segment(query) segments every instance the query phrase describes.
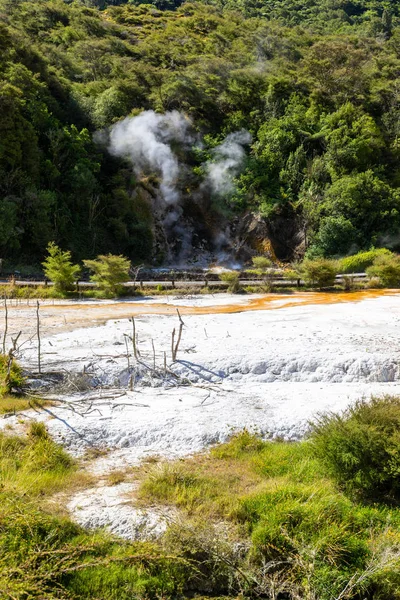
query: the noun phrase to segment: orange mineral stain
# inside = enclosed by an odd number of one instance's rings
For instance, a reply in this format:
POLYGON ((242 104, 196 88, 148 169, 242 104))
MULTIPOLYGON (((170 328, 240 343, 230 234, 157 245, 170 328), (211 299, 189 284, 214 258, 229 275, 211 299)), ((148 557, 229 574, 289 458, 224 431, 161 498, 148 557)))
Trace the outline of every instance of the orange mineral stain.
POLYGON ((61 312, 65 315, 79 313, 81 317, 86 317, 90 319, 106 319, 153 314, 164 315, 176 314, 177 307, 181 314, 194 315, 221 314, 228 314, 261 310, 272 310, 300 306, 359 302, 364 300, 393 295, 400 295, 400 290, 365 290, 354 292, 333 293, 315 292, 302 292, 291 294, 267 294, 253 298, 249 296, 242 299, 239 295, 238 301, 230 304, 220 304, 204 306, 190 306, 190 299, 187 305, 170 303, 138 301, 134 300, 130 301, 110 303, 79 303, 47 305, 44 309, 47 313, 56 312, 61 312))
MULTIPOLYGON (((71 331, 77 328, 94 326, 104 323, 109 320, 149 315, 175 315, 178 308, 181 315, 196 315, 229 314, 254 311, 274 310, 295 307, 315 305, 326 305, 342 303, 351 303, 388 296, 400 296, 400 290, 365 290, 354 292, 333 293, 315 292, 302 292, 290 294, 266 294, 262 296, 237 296, 235 302, 205 306, 190 306, 191 300, 187 299, 187 305, 162 302, 152 302, 132 299, 120 302, 62 302, 53 304, 45 301, 40 307, 41 323, 44 334, 56 331, 71 331)), ((33 329, 35 322, 34 308, 21 304, 14 306, 9 306, 9 319, 15 330, 28 330, 33 329)), ((4 308, 0 306, 0 316, 4 308)))

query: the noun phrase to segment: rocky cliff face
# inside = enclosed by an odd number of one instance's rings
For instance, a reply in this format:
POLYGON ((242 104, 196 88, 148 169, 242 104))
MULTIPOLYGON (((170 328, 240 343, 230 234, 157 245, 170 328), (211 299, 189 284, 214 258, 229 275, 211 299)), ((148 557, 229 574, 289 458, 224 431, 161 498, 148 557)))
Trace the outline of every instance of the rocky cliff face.
POLYGON ((156 186, 146 180, 135 193, 148 204, 152 219, 153 248, 152 259, 157 264, 177 264, 186 265, 191 263, 204 264, 215 261, 242 264, 250 260, 253 255, 266 254, 272 258, 285 261, 299 258, 304 253, 305 243, 300 220, 278 217, 273 220, 267 219, 256 213, 250 211, 232 218, 225 216, 215 209, 207 198, 198 195, 185 197, 179 205, 169 206, 160 201, 156 186))

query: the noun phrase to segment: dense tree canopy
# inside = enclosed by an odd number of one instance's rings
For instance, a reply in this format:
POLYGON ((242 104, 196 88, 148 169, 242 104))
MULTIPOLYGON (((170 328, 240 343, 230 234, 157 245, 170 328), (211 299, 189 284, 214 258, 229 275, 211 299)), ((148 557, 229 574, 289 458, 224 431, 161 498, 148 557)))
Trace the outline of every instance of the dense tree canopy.
POLYGON ((108 252, 125 254, 135 262, 152 258, 153 217, 147 197, 149 183, 133 177, 131 165, 108 154, 92 134, 126 117, 150 109, 163 112, 175 109, 186 114, 205 141, 204 149, 191 152, 186 161, 192 171, 183 185, 190 191, 206 155, 225 135, 243 128, 251 133, 252 141, 242 173, 237 177, 235 193, 212 204, 212 209, 222 215, 256 211, 272 222, 283 217, 300 222, 310 252, 328 256, 381 244, 397 245, 400 226, 400 84, 400 2, 373 0, 225 0, 183 4, 176 0, 156 0, 150 3, 94 0, 0 0, 0 255, 27 262, 41 261, 50 240, 72 251, 74 260, 108 252))

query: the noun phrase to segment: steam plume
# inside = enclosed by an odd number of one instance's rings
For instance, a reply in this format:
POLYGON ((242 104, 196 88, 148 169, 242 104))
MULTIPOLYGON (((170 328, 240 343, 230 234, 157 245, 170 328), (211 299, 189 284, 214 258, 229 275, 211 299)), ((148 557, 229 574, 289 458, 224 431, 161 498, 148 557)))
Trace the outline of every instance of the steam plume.
POLYGON ((229 134, 221 145, 217 146, 214 150, 215 161, 210 161, 206 164, 207 178, 206 180, 215 194, 222 195, 228 195, 233 193, 235 188, 233 179, 238 173, 243 163, 245 156, 243 145, 250 143, 251 139, 250 132, 243 130, 229 134))
MULTIPOLYGON (((96 136, 100 143, 107 139, 109 152, 115 156, 128 158, 132 164, 135 173, 139 176, 145 173, 157 173, 160 178, 159 193, 153 206, 153 210, 162 224, 170 260, 178 252, 180 260, 187 260, 193 252, 193 238, 194 230, 188 219, 183 217, 183 205, 178 187, 179 178, 189 169, 184 163, 179 161, 173 149, 176 144, 185 149, 189 149, 194 143, 201 144, 199 138, 194 136, 191 122, 182 114, 175 110, 161 115, 149 109, 134 117, 128 117, 112 126, 108 132, 96 136)), ((202 201, 207 192, 225 196, 231 195, 234 190, 234 178, 239 172, 245 156, 243 146, 252 140, 248 131, 242 130, 228 135, 224 141, 213 150, 213 160, 205 164, 206 177, 197 191, 191 192, 198 202, 202 201)), ((229 236, 229 227, 220 239, 215 242, 215 251, 220 252, 223 245, 228 246, 229 236)))
POLYGON ((172 141, 189 142, 191 137, 188 132, 190 122, 177 111, 168 112, 163 115, 158 114, 153 111, 146 111, 135 117, 127 118, 113 126, 110 131, 110 153, 116 156, 122 156, 129 157, 137 174, 150 170, 157 172, 161 176, 160 191, 167 204, 176 204, 179 199, 179 194, 176 188, 176 184, 179 174, 179 166, 178 159, 172 151, 170 144, 172 141))

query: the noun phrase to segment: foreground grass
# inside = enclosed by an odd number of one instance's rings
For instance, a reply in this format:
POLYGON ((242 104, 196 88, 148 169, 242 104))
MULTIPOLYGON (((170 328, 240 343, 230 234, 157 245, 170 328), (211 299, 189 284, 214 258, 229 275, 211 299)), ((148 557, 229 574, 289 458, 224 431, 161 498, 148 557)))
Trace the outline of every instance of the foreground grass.
POLYGON ((31 399, 23 395, 9 394, 2 394, 0 397, 0 415, 9 414, 16 414, 29 409, 32 409, 32 406, 39 408, 44 406, 51 405, 50 401, 34 398, 36 399, 31 399))
MULTIPOLYGON (((229 561, 247 575, 240 583, 251 588, 252 592, 270 598, 306 598, 315 599, 348 598, 400 598, 400 511, 383 505, 364 505, 348 497, 337 488, 333 480, 327 477, 321 463, 314 456, 312 445, 308 442, 291 444, 263 442, 245 431, 227 444, 213 449, 209 455, 171 463, 163 463, 149 469, 141 485, 140 494, 143 503, 156 502, 178 506, 187 515, 187 531, 181 524, 170 533, 180 548, 202 546, 206 529, 215 528, 215 540, 218 536, 218 522, 230 522, 231 528, 224 531, 225 538, 231 536, 233 544, 243 543, 247 549, 241 559, 230 557, 229 561)), ((221 557, 228 550, 220 548, 214 551, 221 557)))
POLYGON ((85 599, 124 600, 139 598, 173 597, 182 589, 184 581, 189 581, 192 568, 188 561, 178 556, 171 556, 153 544, 130 544, 114 540, 103 534, 88 534, 69 520, 51 513, 47 501, 52 494, 79 485, 81 477, 73 460, 49 438, 42 424, 33 424, 26 439, 4 433, 0 433, 0 598, 24 600, 29 599, 85 599))
POLYGON ((396 600, 400 597, 400 509, 382 504, 364 504, 340 490, 317 458, 312 442, 294 443, 264 442, 245 431, 207 454, 173 462, 147 463, 135 471, 140 479, 139 499, 142 504, 169 504, 179 508, 180 516, 159 542, 128 543, 100 533, 88 533, 58 513, 50 501, 55 494, 82 485, 82 477, 74 461, 50 439, 42 424, 33 424, 26 438, 0 433, 0 597, 20 600, 35 599, 152 600, 192 598, 267 598, 278 600, 339 600, 343 599, 396 600))

